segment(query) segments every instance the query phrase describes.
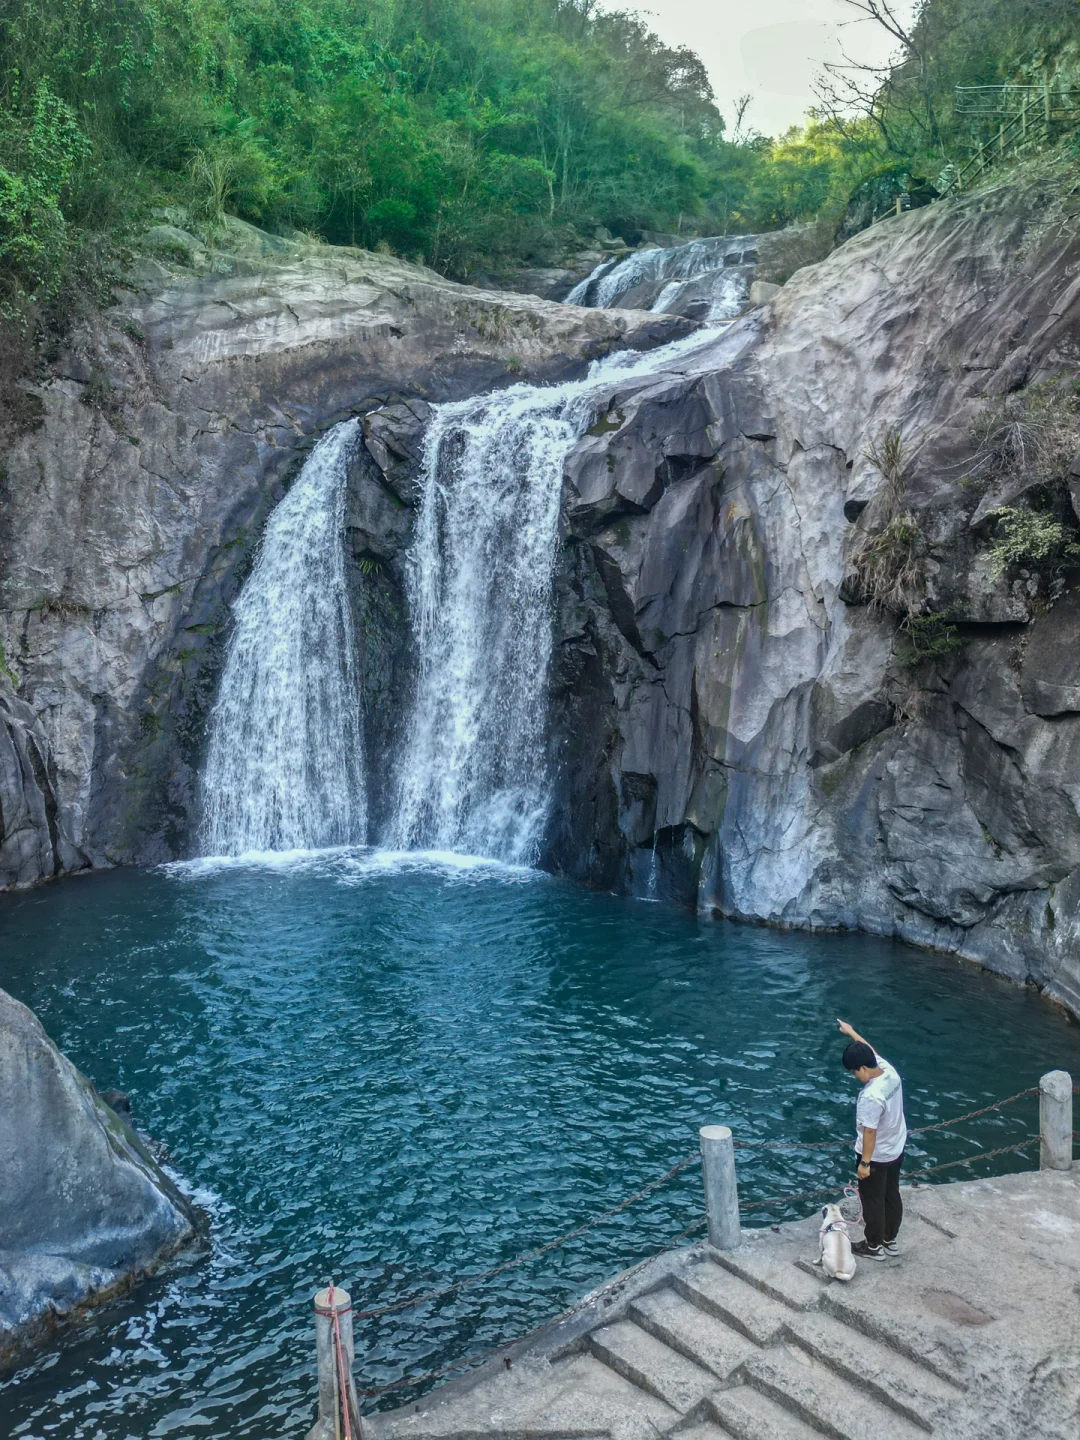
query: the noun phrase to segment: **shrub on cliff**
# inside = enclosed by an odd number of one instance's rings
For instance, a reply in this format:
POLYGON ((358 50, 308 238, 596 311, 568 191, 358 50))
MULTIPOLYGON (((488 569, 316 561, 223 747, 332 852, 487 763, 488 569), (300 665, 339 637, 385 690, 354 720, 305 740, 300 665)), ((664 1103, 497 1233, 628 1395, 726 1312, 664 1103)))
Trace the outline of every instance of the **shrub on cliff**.
POLYGON ((1040 484, 1053 488, 1065 483, 1080 442, 1080 394, 1077 389, 1077 376, 1029 385, 1022 390, 988 399, 975 423, 972 434, 978 448, 969 470, 979 484, 988 485, 1008 478, 1026 486, 1040 484))
POLYGON ((908 615, 902 622, 898 630, 902 640, 896 651, 897 662, 904 671, 914 670, 927 661, 941 660, 963 648, 965 641, 952 621, 948 610, 920 615, 908 615))
POLYGON ((913 511, 904 504, 908 481, 908 458, 900 431, 890 430, 872 442, 865 456, 881 475, 881 485, 860 516, 850 559, 849 589, 854 597, 876 609, 907 617, 918 610, 923 582, 923 560, 919 524, 913 511))
POLYGON ((996 537, 988 552, 993 573, 1001 577, 1014 567, 1025 566, 1040 571, 1056 571, 1069 564, 1075 566, 1080 559, 1080 545, 1075 527, 1068 525, 1048 511, 1006 506, 993 509, 988 517, 996 521, 996 537))
POLYGON ((90 144, 70 107, 52 93, 46 81, 40 80, 26 105, 0 113, 0 284, 0 316, 8 320, 21 319, 27 306, 54 299, 70 262, 73 240, 62 208, 78 168, 89 156, 90 144))

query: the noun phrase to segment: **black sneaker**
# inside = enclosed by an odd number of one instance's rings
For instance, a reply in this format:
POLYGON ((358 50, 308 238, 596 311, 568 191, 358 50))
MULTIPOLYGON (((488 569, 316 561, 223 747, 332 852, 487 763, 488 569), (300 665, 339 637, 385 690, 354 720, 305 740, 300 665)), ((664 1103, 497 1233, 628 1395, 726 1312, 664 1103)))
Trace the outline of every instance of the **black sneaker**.
POLYGON ((898 1257, 901 1253, 898 1242, 896 1239, 884 1242, 882 1247, 888 1256, 894 1258, 898 1257))
POLYGON ((878 1260, 885 1260, 887 1256, 884 1246, 873 1247, 864 1240, 852 1244, 852 1251, 855 1256, 862 1258, 868 1258, 878 1260))

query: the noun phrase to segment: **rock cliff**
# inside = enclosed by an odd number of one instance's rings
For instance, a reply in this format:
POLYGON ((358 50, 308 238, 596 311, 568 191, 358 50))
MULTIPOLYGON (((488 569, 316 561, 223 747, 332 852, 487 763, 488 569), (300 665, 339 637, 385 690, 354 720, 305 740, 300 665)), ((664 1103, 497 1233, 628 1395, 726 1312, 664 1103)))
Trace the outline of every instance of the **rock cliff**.
POLYGON ((220 666, 229 603, 247 571, 263 522, 322 428, 393 398, 396 391, 437 402, 524 378, 552 377, 614 347, 655 344, 687 327, 673 318, 574 310, 530 297, 481 292, 444 281, 433 272, 382 256, 278 239, 232 221, 213 252, 171 225, 150 232, 131 292, 108 314, 76 327, 46 380, 33 388, 39 414, 3 451, 0 486, 0 887, 29 883, 82 867, 157 860, 187 853, 199 813, 197 777, 206 717, 220 666))
MULTIPOLYGON (((673 898, 733 917, 795 927, 858 928, 955 953, 1044 990, 1080 1014, 1080 671, 1080 604, 1069 588, 1076 578, 1078 480, 1066 473, 1080 438, 1077 374, 1080 240, 1051 183, 1015 184, 889 220, 792 278, 767 307, 750 311, 685 367, 613 388, 567 463, 551 734, 558 791, 547 842, 547 863, 592 885, 673 898), (996 507, 1028 505, 1058 537, 1041 559, 996 560, 996 507)), ((382 436, 367 450, 402 495, 417 464, 424 416, 396 409, 369 417, 382 436)))
POLYGON ((891 220, 855 238, 823 263, 798 273, 768 307, 738 321, 694 373, 612 393, 605 422, 581 443, 568 466, 557 702, 562 784, 550 843, 552 863, 594 884, 641 890, 654 866, 660 892, 730 916, 787 926, 859 928, 946 950, 1042 988, 1080 1014, 1080 691, 1077 687, 1076 525, 1061 457, 1038 467, 1024 449, 1074 448, 1080 436, 1073 393, 1080 348, 1080 236, 1054 182, 1000 187, 891 220), (1052 528, 1045 554, 995 556, 996 508, 1006 504, 1052 528))
POLYGON ((85 1305, 117 1293, 195 1234, 194 1214, 123 1117, 106 1105, 86 1078, 56 1049, 31 1011, 0 990, 0 1210, 4 1228, 0 1244, 0 1362, 18 1346, 85 1305))

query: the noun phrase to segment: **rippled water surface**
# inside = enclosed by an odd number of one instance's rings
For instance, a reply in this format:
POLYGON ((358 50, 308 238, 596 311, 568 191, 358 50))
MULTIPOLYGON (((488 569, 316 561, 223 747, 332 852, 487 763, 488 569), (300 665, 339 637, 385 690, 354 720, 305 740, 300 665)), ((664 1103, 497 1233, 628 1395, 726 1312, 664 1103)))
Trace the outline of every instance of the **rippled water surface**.
MULTIPOLYGON (((840 1067, 835 1015, 848 1016, 905 1073, 910 1123, 927 1124, 1029 1086, 1055 1064, 1080 1072, 1080 1033, 1037 997, 945 960, 862 937, 810 937, 702 921, 676 910, 587 893, 542 875, 464 861, 341 854, 89 876, 0 900, 0 984, 34 1008, 54 1037, 98 1085, 129 1091, 137 1123, 159 1139, 212 1216, 211 1244, 97 1317, 93 1326, 9 1379, 0 1394, 3 1435, 73 1439, 302 1436, 315 1414, 310 1296, 330 1276, 350 1289, 359 1308, 413 1296, 537 1246, 615 1203, 694 1149, 700 1123, 727 1121, 741 1137, 819 1139, 849 1133, 855 1088, 840 1067)), ((700 1179, 692 1168, 662 1190, 566 1247, 454 1297, 357 1326, 358 1383, 371 1387, 427 1372, 509 1339, 568 1305, 605 1276, 665 1246, 701 1209, 700 1179)), ((843 1151, 740 1155, 743 1200, 842 1183, 851 1171, 843 1151)), ((1030 1100, 910 1149, 911 1169, 1011 1142, 1036 1128, 1030 1100)), ((948 1171, 954 1178, 1021 1166, 1009 1159, 948 1171)), ((756 1211, 759 1223, 809 1211, 806 1204, 756 1211)))

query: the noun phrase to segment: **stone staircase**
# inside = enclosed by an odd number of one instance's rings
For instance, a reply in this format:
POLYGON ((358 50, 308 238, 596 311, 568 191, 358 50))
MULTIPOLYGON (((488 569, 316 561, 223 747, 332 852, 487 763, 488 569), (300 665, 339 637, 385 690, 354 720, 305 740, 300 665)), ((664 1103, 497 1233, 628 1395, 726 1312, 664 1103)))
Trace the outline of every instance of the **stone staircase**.
MULTIPOLYGON (((949 1408, 965 1388, 962 1374, 943 1375, 932 1366, 864 1333, 843 1303, 820 1310, 828 1295, 825 1284, 793 1264, 763 1273, 733 1257, 714 1255, 661 1288, 632 1301, 622 1319, 589 1333, 584 1342, 587 1354, 644 1394, 666 1406, 663 1431, 702 1440, 734 1435, 739 1440, 799 1440, 822 1435, 838 1440, 915 1440, 915 1436, 948 1433, 949 1408)), ((651 1423, 635 1433, 656 1435, 651 1423)))
POLYGON ((887 1262, 862 1261, 851 1284, 828 1281, 809 1260, 816 1250, 816 1220, 751 1233, 736 1251, 720 1253, 703 1246, 658 1259, 643 1273, 631 1272, 589 1298, 585 1314, 552 1329, 539 1344, 436 1390, 423 1403, 364 1419, 364 1440, 480 1440, 484 1437, 559 1440, 725 1440, 915 1440, 932 1435, 948 1440, 1076 1440, 1080 1385, 1080 1338, 1075 1323, 1080 1277, 1080 1170, 1068 1175, 1024 1175, 910 1194, 903 1255, 887 1262), (1067 1263, 1049 1263, 1067 1237, 1067 1263))
MULTIPOLYGON (((934 1433, 948 1435, 950 1411, 967 1386, 962 1368, 920 1352, 899 1327, 883 1339, 868 1333, 858 1307, 845 1303, 845 1293, 797 1260, 762 1264, 757 1256, 701 1251, 696 1260, 622 1306, 619 1318, 579 1336, 553 1355, 546 1375, 530 1387, 527 1418, 511 1403, 494 1413, 494 1433, 580 1437, 606 1435, 616 1440, 654 1440, 661 1434, 696 1440, 806 1440, 817 1435, 839 1440, 914 1440, 934 1433)), ((444 1436, 475 1435, 473 1426, 456 1424, 444 1436)))

